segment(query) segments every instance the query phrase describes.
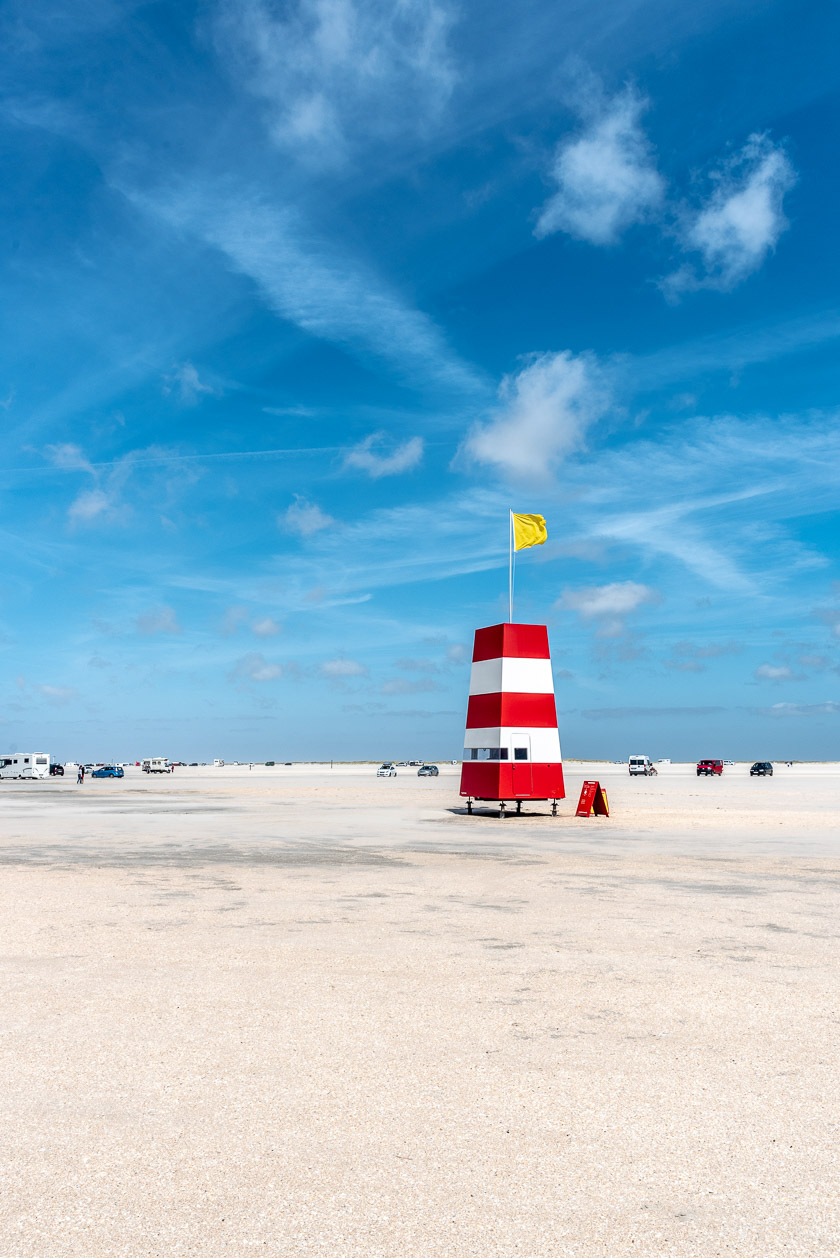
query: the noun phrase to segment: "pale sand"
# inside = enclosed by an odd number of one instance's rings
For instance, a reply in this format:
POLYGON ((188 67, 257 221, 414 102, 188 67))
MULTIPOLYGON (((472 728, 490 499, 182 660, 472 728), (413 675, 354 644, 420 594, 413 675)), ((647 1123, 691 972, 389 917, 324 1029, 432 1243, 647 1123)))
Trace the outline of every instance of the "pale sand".
POLYGON ((712 782, 674 765, 655 779, 631 781, 620 766, 571 765, 562 817, 463 817, 453 768, 437 780, 374 780, 373 767, 179 770, 172 779, 1 784, 2 931, 0 1256, 180 1255, 485 1256, 835 1255, 840 1253, 837 955, 840 836, 839 766, 803 766, 751 781, 741 765, 712 782), (605 780, 614 812, 609 820, 572 817, 582 777, 605 780))

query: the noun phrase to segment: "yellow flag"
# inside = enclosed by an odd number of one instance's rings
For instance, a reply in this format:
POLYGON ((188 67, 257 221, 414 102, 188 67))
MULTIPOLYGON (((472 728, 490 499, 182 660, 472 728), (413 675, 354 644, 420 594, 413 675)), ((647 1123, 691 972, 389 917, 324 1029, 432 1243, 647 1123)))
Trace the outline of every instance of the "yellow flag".
POLYGON ((544 517, 538 514, 520 514, 512 513, 514 536, 514 547, 516 551, 545 543, 547 539, 547 529, 544 517))

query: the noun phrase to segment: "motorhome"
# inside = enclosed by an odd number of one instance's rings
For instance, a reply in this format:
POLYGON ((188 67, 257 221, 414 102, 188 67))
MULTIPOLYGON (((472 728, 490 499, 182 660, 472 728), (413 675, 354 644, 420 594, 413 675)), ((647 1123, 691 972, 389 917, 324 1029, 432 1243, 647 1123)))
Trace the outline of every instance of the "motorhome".
POLYGON ((10 753, 0 756, 0 778, 29 779, 41 779, 50 777, 50 756, 45 753, 10 753))
POLYGON ((142 771, 146 773, 171 773, 171 764, 167 758, 149 758, 142 761, 142 771))

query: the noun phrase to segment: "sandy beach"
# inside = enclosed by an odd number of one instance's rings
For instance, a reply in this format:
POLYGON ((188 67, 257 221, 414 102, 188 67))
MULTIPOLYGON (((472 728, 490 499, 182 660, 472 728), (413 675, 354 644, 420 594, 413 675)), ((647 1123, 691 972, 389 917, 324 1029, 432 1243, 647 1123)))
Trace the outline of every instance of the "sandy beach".
POLYGON ((840 893, 840 765, 778 766, 773 779, 750 779, 747 765, 730 766, 722 779, 696 779, 693 766, 664 766, 658 778, 629 780, 625 766, 569 763, 562 815, 464 816, 456 766, 443 766, 438 779, 375 779, 375 765, 179 769, 172 777, 150 778, 130 769, 123 781, 2 782, 2 1009, 1 1257, 265 1254, 341 1258, 598 1255, 832 1255, 840 1253, 837 964, 840 893), (580 783, 591 776, 607 785, 611 818, 574 818, 580 783))

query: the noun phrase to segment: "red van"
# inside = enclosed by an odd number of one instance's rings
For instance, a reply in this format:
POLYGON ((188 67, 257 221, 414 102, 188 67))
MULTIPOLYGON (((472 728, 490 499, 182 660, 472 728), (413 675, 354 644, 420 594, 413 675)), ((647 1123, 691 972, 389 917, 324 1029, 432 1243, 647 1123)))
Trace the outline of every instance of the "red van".
POLYGON ((723 771, 723 761, 707 759, 697 763, 696 771, 697 776, 704 775, 722 775, 723 771))

